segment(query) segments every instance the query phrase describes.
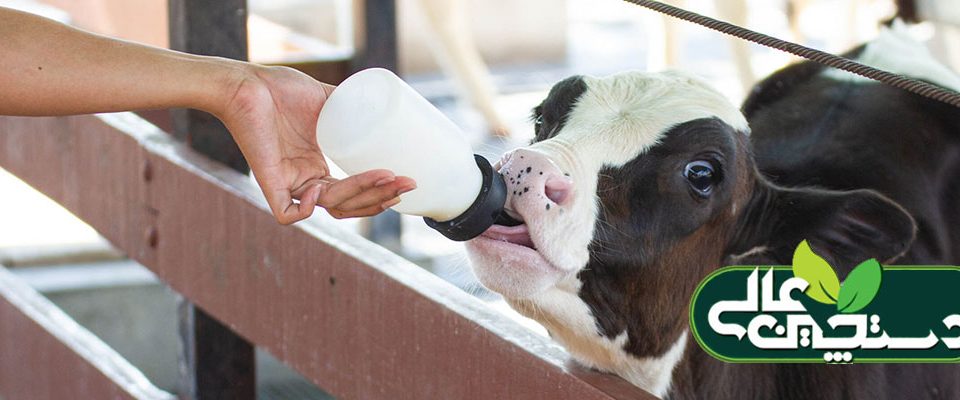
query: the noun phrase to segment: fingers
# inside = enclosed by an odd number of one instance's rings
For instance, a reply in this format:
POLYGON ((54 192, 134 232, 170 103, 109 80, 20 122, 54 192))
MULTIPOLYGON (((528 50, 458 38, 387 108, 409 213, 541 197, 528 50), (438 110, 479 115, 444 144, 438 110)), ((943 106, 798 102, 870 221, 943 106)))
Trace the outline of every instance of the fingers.
POLYGON ((394 176, 392 172, 384 170, 372 170, 340 180, 330 177, 309 180, 294 190, 278 190, 270 191, 268 202, 277 221, 282 224, 287 225, 310 217, 316 205, 323 206, 334 218, 347 218, 373 216, 399 203, 399 196, 416 188, 416 184, 411 178, 394 176), (295 203, 293 199, 300 199, 295 203))
POLYGON ((337 181, 327 181, 319 198, 317 204, 327 209, 333 209, 344 211, 362 210, 380 205, 416 188, 416 184, 412 179, 405 177, 396 177, 387 171, 375 170, 356 175, 337 181))
POLYGON ((345 211, 347 210, 333 209, 326 210, 335 218, 339 219, 359 217, 367 217, 376 215, 393 206, 400 203, 400 198, 398 197, 381 204, 375 205, 360 209, 345 211))
POLYGON ((268 200, 276 220, 281 224, 288 225, 307 218, 313 213, 318 198, 322 191, 321 185, 314 185, 301 192, 299 196, 300 200, 299 204, 294 202, 289 192, 284 196, 277 198, 272 201, 268 200))
POLYGON ((328 177, 325 181, 324 189, 318 201, 318 205, 328 208, 334 208, 345 201, 354 197, 367 190, 395 181, 395 177, 392 172, 385 170, 372 170, 345 178, 341 180, 328 177))
MULTIPOLYGON (((411 178, 403 177, 396 177, 393 181, 382 183, 378 186, 364 191, 353 197, 344 201, 337 205, 332 207, 326 207, 329 209, 336 209, 342 211, 362 210, 381 205, 392 200, 396 199, 401 195, 415 189, 416 185, 411 178)), ((334 184, 341 184, 342 181, 334 184)))

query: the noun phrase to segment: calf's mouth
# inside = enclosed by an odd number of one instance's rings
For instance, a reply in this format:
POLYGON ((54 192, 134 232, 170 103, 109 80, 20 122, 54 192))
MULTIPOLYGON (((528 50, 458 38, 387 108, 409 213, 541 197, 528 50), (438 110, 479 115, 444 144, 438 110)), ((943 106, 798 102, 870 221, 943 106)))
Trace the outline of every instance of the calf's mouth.
POLYGON ((518 299, 534 295, 554 284, 567 273, 553 265, 538 249, 537 238, 532 237, 527 222, 512 226, 495 225, 476 238, 467 242, 468 254, 474 267, 474 273, 483 285, 507 298, 518 299))

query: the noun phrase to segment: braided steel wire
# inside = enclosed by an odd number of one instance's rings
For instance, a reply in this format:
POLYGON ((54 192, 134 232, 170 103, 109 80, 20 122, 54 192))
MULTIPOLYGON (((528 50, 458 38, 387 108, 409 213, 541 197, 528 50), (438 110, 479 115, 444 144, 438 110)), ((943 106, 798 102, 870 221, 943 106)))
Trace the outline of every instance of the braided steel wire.
POLYGON ((697 24, 722 33, 785 52, 831 67, 847 71, 866 78, 874 80, 932 99, 960 108, 960 94, 952 90, 918 80, 865 65, 850 59, 756 32, 733 24, 708 17, 657 1, 649 0, 622 0, 628 3, 640 6, 680 19, 697 24))

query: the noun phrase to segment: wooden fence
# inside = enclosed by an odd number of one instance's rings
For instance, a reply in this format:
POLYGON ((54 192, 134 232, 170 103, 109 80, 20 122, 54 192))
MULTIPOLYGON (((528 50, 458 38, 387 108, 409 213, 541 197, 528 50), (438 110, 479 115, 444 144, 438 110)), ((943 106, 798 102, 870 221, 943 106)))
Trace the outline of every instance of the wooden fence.
MULTIPOLYGON (((131 113, 59 118, 0 117, 0 164, 86 221, 121 250, 156 273, 167 284, 249 342, 260 346, 329 392, 342 398, 479 399, 609 399, 644 398, 645 394, 617 378, 572 366, 560 348, 493 311, 476 299, 405 260, 356 235, 331 226, 308 223, 287 227, 275 223, 257 188, 246 176, 208 159, 131 113)), ((0 274, 3 299, 0 368, 0 390, 7 390, 9 382, 54 382, 68 394, 81 387, 107 394, 121 389, 131 398, 157 398, 131 390, 122 380, 94 388, 81 369, 64 368, 60 360, 68 359, 72 366, 90 362, 55 329, 60 317, 40 323, 29 306, 17 301, 24 288, 5 284, 16 279, 0 274), (10 349, 19 349, 20 356, 8 357, 10 349)), ((16 393, 3 393, 4 399, 47 398, 45 385, 28 385, 16 393)), ((99 380, 116 378, 105 373, 99 380)))

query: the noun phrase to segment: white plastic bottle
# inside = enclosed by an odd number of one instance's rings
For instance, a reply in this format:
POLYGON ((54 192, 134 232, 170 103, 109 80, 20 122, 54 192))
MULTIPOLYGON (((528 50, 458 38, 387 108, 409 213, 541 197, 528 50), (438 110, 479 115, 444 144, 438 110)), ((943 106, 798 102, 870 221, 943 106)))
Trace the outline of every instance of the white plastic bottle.
POLYGON ((399 175, 414 178, 418 188, 401 196, 401 203, 393 207, 397 212, 425 217, 429 225, 453 240, 465 240, 476 236, 492 224, 502 211, 507 193, 502 179, 482 157, 474 156, 460 129, 401 79, 387 69, 373 68, 355 73, 338 86, 327 100, 320 114, 317 125, 317 140, 324 153, 338 166, 350 175, 374 169, 388 169, 399 175))

